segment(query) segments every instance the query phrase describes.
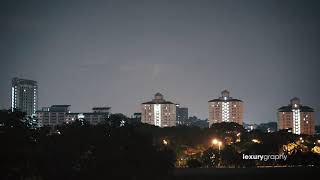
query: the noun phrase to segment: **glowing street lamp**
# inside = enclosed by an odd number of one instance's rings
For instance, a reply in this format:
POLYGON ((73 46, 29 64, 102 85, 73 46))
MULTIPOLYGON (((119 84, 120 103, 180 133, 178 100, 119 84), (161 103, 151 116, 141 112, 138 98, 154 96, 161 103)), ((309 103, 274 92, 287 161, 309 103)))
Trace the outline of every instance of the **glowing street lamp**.
POLYGON ((242 140, 240 139, 241 133, 240 132, 236 134, 237 137, 236 142, 240 142, 242 140))
POLYGON ((218 140, 217 139, 213 139, 212 142, 212 144, 216 145, 217 143, 218 145, 218 140))
POLYGON ((164 145, 168 145, 168 141, 164 139, 163 138, 162 142, 164 145))
POLYGON ((260 140, 256 139, 252 139, 252 142, 260 144, 262 142, 260 140))
POLYGON ((221 148, 222 142, 216 139, 213 139, 212 142, 213 145, 218 145, 219 154, 220 154, 220 150, 221 148))
POLYGON ((304 140, 301 136, 299 139, 301 143, 304 143, 304 140))

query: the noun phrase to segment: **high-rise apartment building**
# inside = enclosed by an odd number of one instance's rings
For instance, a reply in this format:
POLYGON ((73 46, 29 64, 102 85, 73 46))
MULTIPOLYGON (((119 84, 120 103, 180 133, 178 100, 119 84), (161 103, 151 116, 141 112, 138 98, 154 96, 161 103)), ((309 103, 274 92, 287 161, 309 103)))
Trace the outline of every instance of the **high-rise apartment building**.
POLYGON ((233 122, 237 123, 241 125, 243 124, 243 101, 230 97, 230 92, 226 90, 225 90, 221 92, 221 97, 208 101, 209 109, 209 128, 213 123, 228 122, 233 122))
POLYGON ((315 133, 315 114, 314 110, 310 107, 301 105, 299 98, 295 97, 296 98, 291 99, 290 103, 288 106, 284 106, 278 109, 278 128, 281 129, 288 129, 292 130, 292 133, 297 134, 303 134, 314 135, 315 133))
POLYGON ((188 117, 188 108, 184 107, 180 107, 180 105, 178 104, 176 104, 176 121, 177 125, 187 125, 188 117))
POLYGON ((12 81, 11 101, 11 105, 12 111, 17 110, 21 111, 26 113, 27 116, 31 116, 35 114, 38 108, 38 89, 37 82, 32 80, 23 79, 17 78, 13 78, 12 81))
POLYGON ((141 121, 142 123, 146 123, 161 127, 167 127, 176 126, 176 104, 171 102, 164 99, 162 94, 158 93, 156 93, 154 99, 151 101, 146 102, 141 104, 141 121))

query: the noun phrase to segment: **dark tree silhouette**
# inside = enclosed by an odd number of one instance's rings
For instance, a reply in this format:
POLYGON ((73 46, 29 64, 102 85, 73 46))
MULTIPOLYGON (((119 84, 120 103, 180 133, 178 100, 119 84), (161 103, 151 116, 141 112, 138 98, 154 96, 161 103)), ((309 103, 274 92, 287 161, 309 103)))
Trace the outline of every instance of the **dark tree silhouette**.
POLYGON ((209 148, 205 151, 204 151, 202 156, 201 157, 202 166, 205 167, 217 167, 219 165, 221 157, 220 158, 220 154, 218 150, 216 149, 214 149, 210 147, 211 148, 209 148))

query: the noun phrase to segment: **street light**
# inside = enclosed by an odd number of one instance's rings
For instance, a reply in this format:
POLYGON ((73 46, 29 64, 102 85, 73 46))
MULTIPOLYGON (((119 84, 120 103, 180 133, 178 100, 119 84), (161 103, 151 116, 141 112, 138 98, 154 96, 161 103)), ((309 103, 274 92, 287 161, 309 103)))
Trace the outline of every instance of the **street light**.
POLYGON ((301 136, 299 139, 301 143, 304 143, 304 140, 301 136))
POLYGON ((220 154, 220 150, 221 148, 222 142, 216 139, 213 139, 212 142, 213 145, 218 145, 219 154, 220 154))
POLYGON ((164 139, 163 138, 162 143, 165 145, 169 144, 168 143, 168 141, 164 139))
POLYGON ((241 137, 241 133, 240 132, 236 134, 237 137, 236 142, 240 142, 241 141, 240 137, 241 139, 240 135, 241 137))
POLYGON ((217 139, 213 139, 212 142, 212 144, 216 145, 217 143, 218 145, 218 140, 217 139))
POLYGON ((262 142, 260 140, 256 139, 252 139, 252 142, 260 144, 262 142))

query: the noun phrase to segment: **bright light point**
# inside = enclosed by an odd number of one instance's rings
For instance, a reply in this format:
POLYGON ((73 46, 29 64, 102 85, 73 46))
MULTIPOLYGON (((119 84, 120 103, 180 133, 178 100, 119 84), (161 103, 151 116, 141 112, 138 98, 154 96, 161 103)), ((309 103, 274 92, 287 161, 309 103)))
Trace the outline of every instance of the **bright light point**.
POLYGON ((217 139, 213 139, 212 142, 212 144, 218 144, 218 140, 217 139))
POLYGON ((120 127, 123 127, 125 125, 125 121, 123 120, 121 120, 120 125, 120 127))
POLYGON ((252 139, 252 142, 260 144, 262 142, 260 140, 256 139, 252 139))
POLYGON ((169 142, 164 139, 162 141, 162 143, 165 145, 169 144, 167 143, 169 142))

